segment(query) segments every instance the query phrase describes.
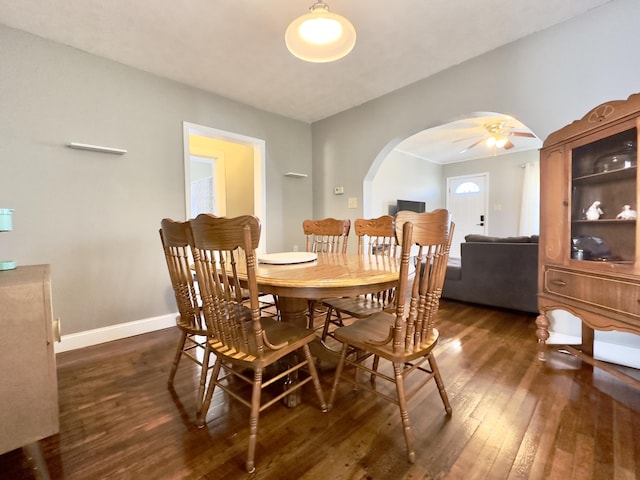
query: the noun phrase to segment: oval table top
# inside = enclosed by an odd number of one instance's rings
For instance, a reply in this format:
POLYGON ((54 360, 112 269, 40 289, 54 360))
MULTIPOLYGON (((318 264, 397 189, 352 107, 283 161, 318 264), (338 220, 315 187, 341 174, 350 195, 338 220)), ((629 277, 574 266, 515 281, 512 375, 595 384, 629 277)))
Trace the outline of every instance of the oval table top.
POLYGON ((353 296, 374 291, 389 289, 396 285, 399 277, 400 259, 378 255, 366 256, 355 254, 319 253, 317 260, 309 262, 292 264, 269 264, 259 263, 257 270, 257 280, 260 291, 286 297, 310 299, 318 299, 336 296, 353 296))

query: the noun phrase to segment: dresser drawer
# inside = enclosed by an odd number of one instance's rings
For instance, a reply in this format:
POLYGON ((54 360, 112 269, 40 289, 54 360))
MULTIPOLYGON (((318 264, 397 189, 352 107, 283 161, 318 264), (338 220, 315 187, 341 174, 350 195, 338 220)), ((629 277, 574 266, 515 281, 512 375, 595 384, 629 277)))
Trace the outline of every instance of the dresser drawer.
POLYGON ((594 275, 583 272, 574 272, 550 268, 545 271, 544 280, 544 288, 545 292, 591 305, 633 317, 640 318, 640 284, 620 278, 614 278, 594 275))

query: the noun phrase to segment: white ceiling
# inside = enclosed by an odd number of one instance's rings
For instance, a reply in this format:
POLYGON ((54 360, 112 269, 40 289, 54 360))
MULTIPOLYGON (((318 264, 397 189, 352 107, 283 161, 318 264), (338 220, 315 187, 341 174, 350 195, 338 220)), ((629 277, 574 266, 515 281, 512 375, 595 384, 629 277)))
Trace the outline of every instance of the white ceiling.
MULTIPOLYGON (((140 0, 0 0, 0 23, 167 78, 230 98, 263 110, 311 123, 361 104, 515 40, 571 18, 612 0, 394 0, 328 0, 330 9, 349 18, 356 28, 358 37, 354 50, 345 58, 329 64, 307 63, 292 56, 284 45, 284 33, 289 21, 307 12, 314 0, 199 0, 177 1, 140 0)), ((399 147, 413 154, 439 163, 464 160, 477 156, 481 149, 475 148, 451 160, 451 155, 461 144, 455 141, 482 130, 485 118, 443 127, 408 140, 399 147)), ((518 138, 516 149, 526 148, 528 139, 518 138)))
POLYGON ((420 132, 404 140, 394 149, 439 164, 452 163, 522 151, 538 149, 542 146, 542 140, 537 137, 508 136, 513 146, 509 149, 489 147, 484 142, 488 135, 487 124, 500 122, 509 127, 507 132, 519 132, 533 134, 529 128, 513 117, 493 112, 477 112, 475 116, 452 122, 420 132))

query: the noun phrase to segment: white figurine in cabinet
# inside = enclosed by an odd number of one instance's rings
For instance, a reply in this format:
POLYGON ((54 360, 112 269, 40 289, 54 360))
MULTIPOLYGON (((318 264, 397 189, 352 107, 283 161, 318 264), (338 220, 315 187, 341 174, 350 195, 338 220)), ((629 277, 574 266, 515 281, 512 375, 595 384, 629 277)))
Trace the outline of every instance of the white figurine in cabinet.
POLYGON ((636 219, 637 217, 637 213, 636 211, 631 209, 630 205, 624 205, 622 210, 616 217, 616 219, 631 220, 636 219))
POLYGON ((586 212, 586 219, 589 220, 598 220, 603 213, 604 213, 601 209, 600 207, 601 203, 600 201, 595 201, 588 209, 586 212))

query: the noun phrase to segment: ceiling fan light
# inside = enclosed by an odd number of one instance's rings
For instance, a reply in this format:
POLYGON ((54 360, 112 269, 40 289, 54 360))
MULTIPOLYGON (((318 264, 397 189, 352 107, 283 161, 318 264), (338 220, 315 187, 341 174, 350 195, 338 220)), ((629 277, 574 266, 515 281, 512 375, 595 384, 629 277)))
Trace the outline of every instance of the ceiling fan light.
POLYGON ((488 137, 485 143, 487 147, 492 147, 496 145, 497 141, 496 137, 492 135, 488 137))
POLYGON ((499 136, 495 141, 495 146, 498 148, 503 148, 506 144, 508 140, 506 137, 502 136, 499 136))
POLYGON ((303 60, 316 63, 332 62, 345 56, 355 47, 356 31, 350 21, 339 15, 330 12, 328 6, 321 2, 317 2, 310 7, 310 13, 300 16, 291 22, 285 32, 285 42, 288 49, 293 55, 303 60))

